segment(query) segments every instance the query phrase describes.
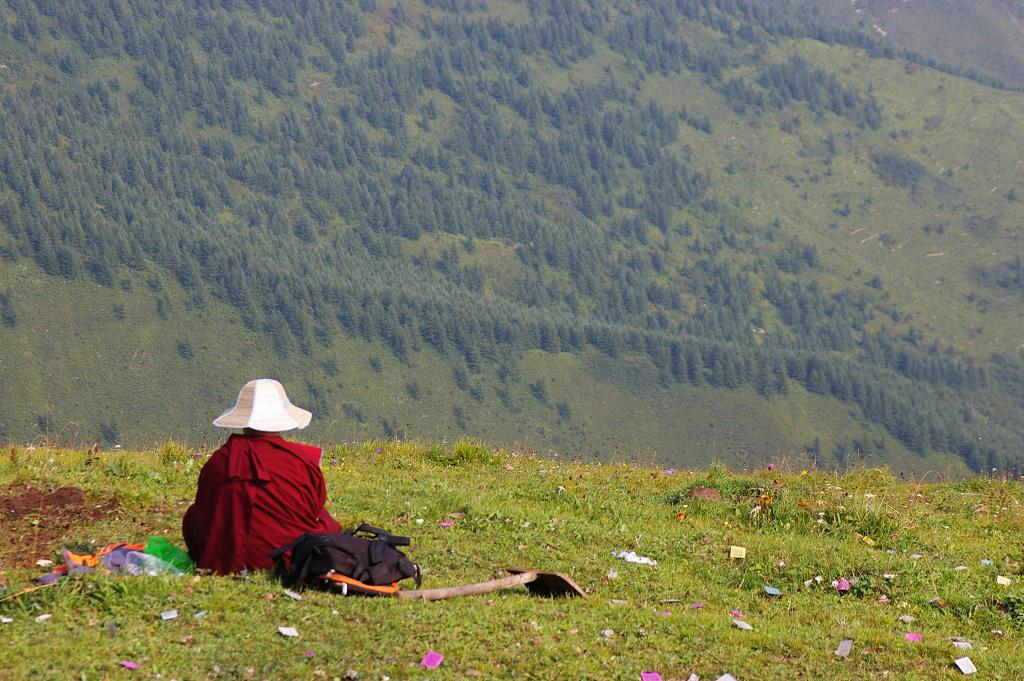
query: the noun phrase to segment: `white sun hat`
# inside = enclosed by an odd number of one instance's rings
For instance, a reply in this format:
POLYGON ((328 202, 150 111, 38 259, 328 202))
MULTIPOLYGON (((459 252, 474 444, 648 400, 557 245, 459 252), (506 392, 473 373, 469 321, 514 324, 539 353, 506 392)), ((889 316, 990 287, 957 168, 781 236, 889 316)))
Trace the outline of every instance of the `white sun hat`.
POLYGON ((288 398, 282 383, 273 379, 257 379, 248 382, 243 386, 233 407, 226 411, 213 421, 213 425, 224 428, 249 428, 260 431, 277 432, 305 428, 311 420, 312 413, 292 404, 288 398))

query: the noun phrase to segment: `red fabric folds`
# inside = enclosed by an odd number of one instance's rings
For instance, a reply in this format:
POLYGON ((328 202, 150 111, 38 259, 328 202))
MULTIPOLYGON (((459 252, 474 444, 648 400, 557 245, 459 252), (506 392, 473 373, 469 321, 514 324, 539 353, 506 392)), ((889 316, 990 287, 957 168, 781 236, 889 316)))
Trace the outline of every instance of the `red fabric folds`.
POLYGON ((276 435, 258 434, 230 435, 226 443, 210 457, 200 473, 195 502, 186 512, 183 522, 183 536, 189 552, 198 567, 212 570, 222 574, 273 567, 269 552, 307 532, 335 533, 340 531, 340 526, 325 509, 326 489, 324 478, 319 466, 321 451, 318 447, 289 442, 276 435))

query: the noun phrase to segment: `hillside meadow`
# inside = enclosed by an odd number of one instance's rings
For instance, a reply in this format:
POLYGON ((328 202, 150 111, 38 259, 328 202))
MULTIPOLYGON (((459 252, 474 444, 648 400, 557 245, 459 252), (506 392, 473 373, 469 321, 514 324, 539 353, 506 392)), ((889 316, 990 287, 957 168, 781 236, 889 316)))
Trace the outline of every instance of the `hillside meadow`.
POLYGON ((544 599, 521 589, 432 603, 344 597, 308 591, 295 601, 265 575, 158 577, 87 575, 28 592, 40 559, 60 560, 60 549, 164 535, 180 545, 179 525, 207 453, 171 443, 139 453, 10 447, 0 455, 0 511, 3 515, 0 679, 133 678, 159 679, 414 678, 639 679, 642 672, 657 672, 662 679, 717 678, 728 672, 738 679, 939 679, 960 677, 953 660, 968 655, 984 679, 1020 679, 1024 673, 1024 593, 1020 535, 1024 527, 1021 482, 978 478, 951 483, 931 474, 912 481, 882 469, 856 468, 842 475, 807 468, 801 460, 779 461, 748 472, 718 466, 689 472, 647 465, 548 461, 527 452, 491 449, 464 439, 454 443, 376 441, 326 448, 323 462, 332 513, 347 527, 366 520, 412 538, 409 555, 423 566, 425 588, 452 585, 499 577, 510 566, 568 573, 587 593, 586 599, 544 599), (656 565, 628 563, 612 554, 624 551, 651 558, 656 565), (419 664, 429 650, 445 657, 432 671, 419 664), (846 658, 834 654, 842 639, 853 639, 846 658), (729 560, 733 546, 747 549, 745 560, 729 560), (296 627, 297 638, 279 635, 280 626, 296 627), (953 638, 970 643, 970 650, 953 646, 953 638), (164 621, 159 614, 173 609, 178 616, 164 621))

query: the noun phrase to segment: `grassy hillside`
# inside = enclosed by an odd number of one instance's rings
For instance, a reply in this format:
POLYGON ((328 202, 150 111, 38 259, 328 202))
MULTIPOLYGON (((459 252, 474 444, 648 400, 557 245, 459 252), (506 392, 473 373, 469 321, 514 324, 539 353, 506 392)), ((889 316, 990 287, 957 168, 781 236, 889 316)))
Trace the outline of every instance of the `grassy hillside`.
POLYGON ((1022 667, 1021 556, 1015 539, 1024 528, 1020 482, 976 479, 956 483, 927 480, 896 481, 885 469, 859 468, 843 476, 801 469, 807 461, 779 461, 743 475, 719 466, 705 472, 668 471, 660 467, 552 462, 509 450, 490 450, 466 441, 447 445, 377 442, 329 448, 323 459, 331 511, 345 526, 367 520, 412 537, 409 554, 423 565, 428 588, 485 580, 514 565, 567 573, 589 593, 584 600, 547 600, 521 590, 431 603, 345 598, 308 592, 297 602, 261 574, 238 579, 203 576, 134 578, 91 575, 21 595, 40 558, 57 559, 59 547, 163 535, 180 544, 179 521, 192 496, 203 457, 172 443, 145 452, 99 453, 11 448, 0 458, 0 506, 4 511, 0 608, 5 644, 0 650, 0 678, 91 678, 124 673, 120 661, 134 661, 142 678, 355 678, 537 678, 637 679, 642 671, 657 671, 663 679, 714 678, 729 671, 738 679, 781 679, 804 675, 830 679, 959 679, 952 660, 968 655, 985 679, 1020 679, 1022 667), (612 556, 619 550, 655 558, 657 566, 630 564, 612 556), (427 672, 418 663, 430 649, 446 656, 439 670, 427 672), (854 640, 849 658, 833 655, 841 639, 854 640), (730 545, 747 548, 746 559, 729 561, 730 545), (280 637, 278 626, 296 626, 298 639, 280 637), (852 585, 844 595, 830 585, 842 578, 852 585), (50 654, 31 655, 42 636, 50 654), (179 617, 162 622, 159 613, 176 608, 179 617), (969 642, 969 651, 952 646, 953 637, 969 642), (750 623, 752 632, 737 629, 733 618, 750 623), (765 595, 765 585, 780 589, 779 599, 765 595), (1010 578, 1010 586, 996 584, 996 575, 1010 578), (906 640, 907 632, 921 634, 919 643, 906 640))
POLYGON ((303 9, 270 1, 202 6, 134 0, 120 4, 0 3, 0 87, 6 99, 0 129, 0 377, 26 390, 2 396, 1 439, 140 444, 173 436, 201 442, 214 436, 204 425, 248 377, 274 374, 315 414, 324 434, 454 438, 464 433, 572 456, 655 458, 675 465, 803 451, 818 440, 821 461, 842 465, 856 451, 909 470, 946 467, 953 456, 974 470, 1014 466, 1024 443, 1022 221, 1024 96, 899 58, 878 37, 812 13, 794 12, 794 3, 644 2, 597 9, 583 3, 311 3, 303 9))
POLYGON ((889 42, 926 57, 948 64, 952 64, 1019 89, 1024 86, 1024 7, 1012 0, 954 1, 912 0, 908 3, 897 0, 860 0, 850 2, 838 1, 808 4, 808 8, 827 12, 837 20, 857 23, 872 30, 889 42))

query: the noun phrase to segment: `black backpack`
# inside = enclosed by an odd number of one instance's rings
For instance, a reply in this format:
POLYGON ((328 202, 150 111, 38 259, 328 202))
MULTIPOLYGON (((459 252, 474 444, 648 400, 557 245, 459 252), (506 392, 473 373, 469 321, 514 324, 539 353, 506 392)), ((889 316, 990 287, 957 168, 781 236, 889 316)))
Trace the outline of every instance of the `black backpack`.
POLYGON ((418 588, 421 580, 419 567, 395 547, 409 545, 410 538, 392 535, 383 530, 364 524, 355 529, 335 534, 305 533, 287 545, 272 550, 269 555, 275 561, 274 572, 287 587, 316 587, 344 594, 393 595, 399 590, 398 581, 412 577, 418 588), (290 567, 286 568, 285 554, 291 550, 290 567))

